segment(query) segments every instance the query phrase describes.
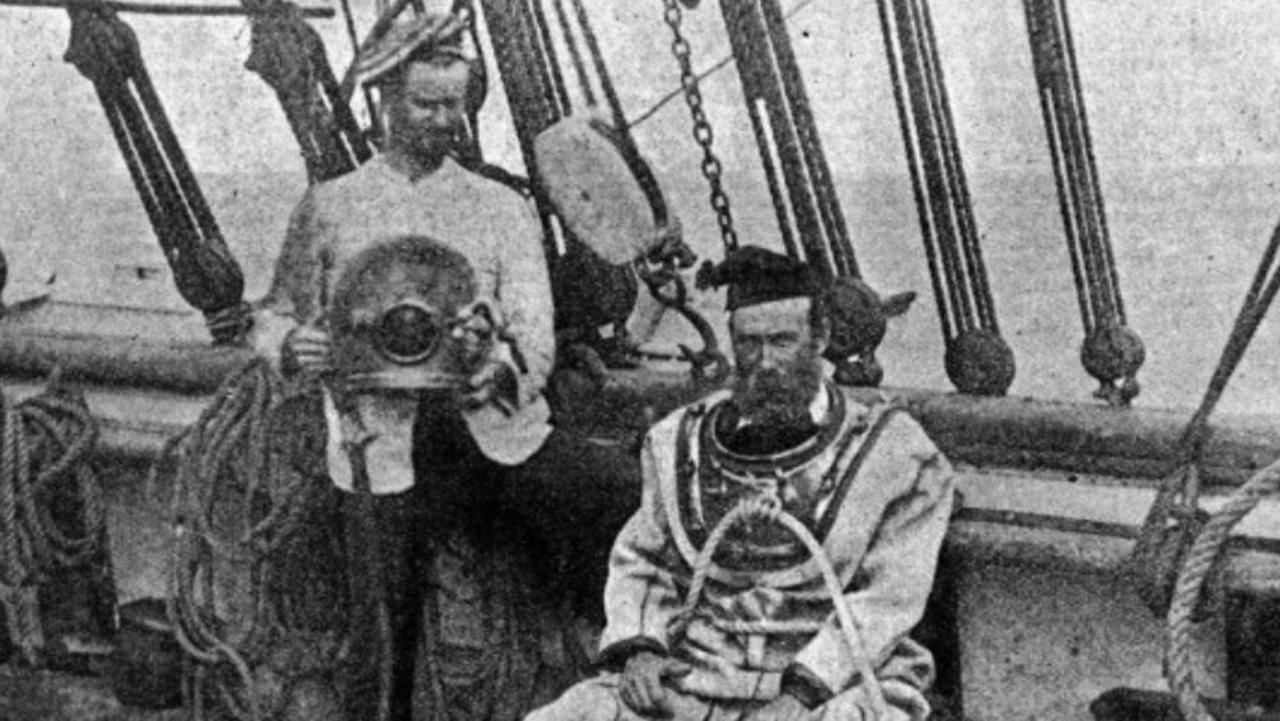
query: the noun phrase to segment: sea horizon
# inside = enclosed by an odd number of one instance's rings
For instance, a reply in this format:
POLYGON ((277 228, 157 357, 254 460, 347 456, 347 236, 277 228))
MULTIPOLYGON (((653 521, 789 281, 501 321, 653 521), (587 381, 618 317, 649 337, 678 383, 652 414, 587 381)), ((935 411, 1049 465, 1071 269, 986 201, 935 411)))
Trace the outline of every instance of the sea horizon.
MULTIPOLYGON (((1143 388, 1138 405, 1188 407, 1198 403, 1280 210, 1280 163, 1163 165, 1103 171, 1102 180, 1111 234, 1130 324, 1145 341, 1148 361, 1138 376, 1143 388)), ((1052 177, 1042 168, 985 168, 968 173, 969 184, 1001 327, 1017 358, 1018 374, 1010 393, 1060 400, 1086 401, 1097 384, 1082 371, 1078 357, 1082 331, 1052 177)), ((0 248, 9 259, 11 294, 55 275, 53 298, 70 301, 186 310, 131 183, 123 176, 116 185, 86 187, 71 180, 62 198, 7 189, 17 210, 0 229, 0 248)), ((863 276, 883 293, 914 289, 919 297, 906 317, 893 320, 880 352, 887 385, 950 389, 942 367, 942 341, 906 172, 873 168, 837 172, 835 180, 863 276)), ((292 207, 305 189, 305 180, 290 172, 200 173, 196 172, 226 240, 245 272, 247 299, 264 294, 292 207)), ((1280 369, 1275 351, 1280 331, 1267 319, 1219 406, 1226 413, 1273 413, 1280 399, 1272 381, 1280 369)), ((722 252, 702 183, 671 173, 659 177, 694 249, 702 258, 718 259, 722 252)), ((730 177, 728 187, 741 240, 779 247, 772 209, 759 183, 736 185, 730 177)), ((666 318, 649 347, 666 351, 697 336, 675 315, 666 318)), ((694 302, 718 330, 725 347, 720 295, 702 294, 694 302)))

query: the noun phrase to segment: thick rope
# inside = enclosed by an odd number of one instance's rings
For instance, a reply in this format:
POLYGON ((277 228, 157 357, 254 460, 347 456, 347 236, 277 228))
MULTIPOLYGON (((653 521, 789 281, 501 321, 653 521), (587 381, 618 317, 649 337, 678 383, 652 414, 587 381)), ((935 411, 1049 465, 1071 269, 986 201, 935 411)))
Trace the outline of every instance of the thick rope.
MULTIPOLYGON (((784 510, 776 499, 763 496, 756 496, 743 500, 723 517, 713 530, 695 560, 692 579, 686 597, 685 606, 672 622, 675 629, 681 632, 694 617, 713 563, 714 554, 730 529, 735 525, 757 519, 769 520, 784 527, 803 543, 818 566, 857 672, 861 678, 872 706, 873 721, 888 718, 886 705, 872 659, 862 641, 862 630, 843 598, 843 588, 821 544, 801 522, 784 510)), ((808 623, 792 624, 765 621, 727 624, 725 629, 745 633, 779 633, 816 630, 817 626, 808 623)))
POLYGON ((1276 224, 1234 323, 1233 328, 1198 407, 1183 432, 1179 445, 1178 468, 1163 481, 1144 521, 1129 563, 1139 584, 1139 593, 1158 615, 1165 615, 1170 596, 1169 583, 1199 523, 1197 503, 1199 488, 1198 464, 1209 429, 1208 421, 1280 288, 1280 224, 1276 224))
MULTIPOLYGON (((256 6, 261 11, 251 19, 251 53, 245 64, 247 69, 259 75, 275 92, 305 160, 309 181, 316 184, 353 170, 371 157, 372 151, 330 66, 322 38, 306 21, 297 6, 283 0, 241 0, 247 6, 256 6)), ((349 7, 343 6, 350 23, 349 7)))
POLYGON ((1280 490, 1280 460, 1257 473, 1231 495, 1225 504, 1211 516, 1191 547, 1178 577, 1168 619, 1168 681, 1177 698, 1184 717, 1189 721, 1214 721, 1201 701, 1193 668, 1193 644, 1194 614, 1199 602, 1201 587, 1214 566, 1235 525, 1253 510, 1260 500, 1280 490))
POLYGON ((1101 383, 1094 395, 1115 406, 1127 406, 1139 391, 1136 375, 1146 355, 1138 335, 1126 327, 1126 318, 1090 133, 1067 7, 1067 0, 1023 0, 1041 106, 1085 338, 1080 356, 1085 370, 1101 383))
MULTIPOLYGON (((226 379, 196 422, 168 442, 148 477, 149 496, 157 502, 167 490, 169 515, 173 533, 168 583, 168 612, 176 639, 194 664, 187 684, 195 698, 190 702, 194 719, 200 720, 213 692, 218 705, 236 719, 257 721, 268 717, 260 689, 255 688, 254 671, 283 642, 297 637, 300 630, 267 590, 279 570, 273 562, 274 554, 304 526, 305 513, 320 486, 311 478, 285 465, 287 459, 271 448, 274 411, 294 393, 265 361, 257 360, 226 379), (220 618, 217 612, 231 601, 225 589, 228 582, 248 585, 246 602, 235 619, 220 618)), ((312 632, 324 646, 323 634, 312 632)), ((336 651, 320 652, 334 658, 336 651)))
POLYGON ((65 58, 92 82, 143 205, 172 270, 179 294, 191 305, 203 312, 216 341, 229 343, 240 338, 247 329, 247 305, 243 302, 244 278, 241 270, 228 248, 146 70, 137 38, 130 27, 106 7, 70 8, 71 36, 65 58))
POLYGON ((1003 394, 1013 381, 1013 353, 1000 336, 996 313, 953 121, 929 9, 925 0, 878 0, 879 14, 894 94, 929 272, 946 349, 946 372, 959 390, 966 393, 1003 394))
POLYGON ((43 641, 35 590, 43 578, 58 569, 83 565, 100 552, 107 518, 101 489, 89 459, 99 429, 82 397, 57 387, 55 379, 42 394, 14 404, 0 391, 0 601, 5 607, 11 640, 31 663, 36 663, 43 641))
POLYGON ((804 259, 828 278, 856 277, 860 274, 841 211, 834 197, 834 189, 799 70, 775 0, 727 0, 721 3, 742 88, 749 110, 753 105, 760 108, 759 123, 767 122, 770 132, 769 143, 758 148, 761 158, 776 152, 776 161, 764 163, 781 171, 781 182, 772 181, 769 186, 786 188, 785 197, 775 198, 775 207, 790 210, 777 218, 779 227, 789 226, 803 251, 804 259))

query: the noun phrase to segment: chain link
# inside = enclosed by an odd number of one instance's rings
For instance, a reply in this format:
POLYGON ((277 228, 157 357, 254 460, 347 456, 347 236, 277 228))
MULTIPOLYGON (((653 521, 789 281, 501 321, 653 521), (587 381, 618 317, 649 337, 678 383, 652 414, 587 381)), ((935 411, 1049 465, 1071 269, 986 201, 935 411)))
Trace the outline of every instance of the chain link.
POLYGON ((703 101, 691 60, 691 47, 681 31, 682 13, 677 0, 665 0, 664 20, 671 30, 673 35, 671 50, 680 67, 680 84, 693 120, 693 137, 703 151, 703 158, 700 169, 710 188, 710 204, 716 214, 723 242, 727 252, 738 248, 738 238, 734 228, 729 199, 724 190, 721 177, 722 165, 713 148, 714 132, 703 108, 703 101))

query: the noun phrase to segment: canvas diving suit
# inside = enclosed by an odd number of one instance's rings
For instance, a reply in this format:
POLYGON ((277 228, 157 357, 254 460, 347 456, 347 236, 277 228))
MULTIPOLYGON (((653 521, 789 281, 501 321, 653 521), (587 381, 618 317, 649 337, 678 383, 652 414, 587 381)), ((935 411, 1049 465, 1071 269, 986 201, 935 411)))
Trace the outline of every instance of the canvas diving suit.
MULTIPOLYGON (((733 451, 734 409, 726 391, 679 410, 650 430, 643 453, 644 486, 641 509, 629 520, 613 548, 606 597, 608 621, 601 640, 602 663, 620 668, 629 655, 642 649, 667 654, 692 666, 692 672, 669 681, 668 697, 678 720, 739 719, 785 690, 804 688, 814 719, 860 719, 868 708, 847 644, 837 624, 816 563, 787 530, 765 521, 729 530, 714 555, 707 585, 682 631, 673 633, 673 622, 684 606, 694 562, 719 520, 744 498, 774 495, 820 542, 844 589, 843 599, 862 628, 862 639, 874 663, 892 718, 924 719, 930 711, 923 695, 934 675, 931 654, 907 635, 922 616, 953 502, 953 475, 946 460, 910 415, 883 402, 867 406, 828 382, 810 410, 817 422, 780 453, 757 455, 733 451)), ((580 683, 553 704, 528 716, 529 721, 605 720, 638 718, 618 697, 619 674, 612 673, 580 683)))

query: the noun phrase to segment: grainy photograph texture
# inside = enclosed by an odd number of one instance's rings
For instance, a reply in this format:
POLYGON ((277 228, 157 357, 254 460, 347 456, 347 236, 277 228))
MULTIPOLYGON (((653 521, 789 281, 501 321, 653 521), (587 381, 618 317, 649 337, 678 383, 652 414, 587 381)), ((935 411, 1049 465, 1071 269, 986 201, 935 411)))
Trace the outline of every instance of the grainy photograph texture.
POLYGON ((0 721, 890 721, 1280 719, 1279 327, 1269 311, 1280 284, 1280 7, 1261 1, 933 0, 0 0, 0 721))

